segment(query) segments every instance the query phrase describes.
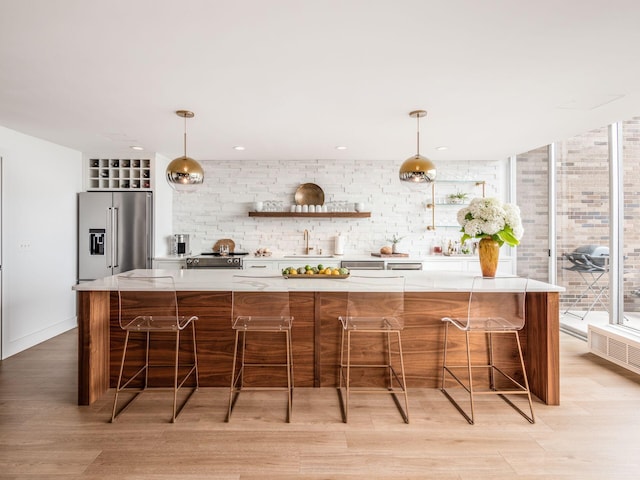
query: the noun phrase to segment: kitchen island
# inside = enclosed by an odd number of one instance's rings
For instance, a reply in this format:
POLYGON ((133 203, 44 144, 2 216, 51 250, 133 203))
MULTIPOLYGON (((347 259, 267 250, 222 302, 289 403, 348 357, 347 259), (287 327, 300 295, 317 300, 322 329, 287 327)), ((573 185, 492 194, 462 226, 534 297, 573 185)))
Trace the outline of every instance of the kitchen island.
MULTIPOLYGON (((406 280, 403 343, 408 387, 440 388, 443 336, 444 330, 441 320, 443 316, 464 316, 473 275, 461 272, 402 271, 406 280)), ((337 366, 339 359, 340 324, 337 317, 345 312, 347 292, 358 288, 357 273, 344 279, 320 278, 289 279, 285 281, 290 289, 291 313, 294 317, 292 333, 295 380, 296 387, 329 387, 337 385, 337 366)), ((233 276, 244 274, 236 270, 135 270, 134 274, 170 275, 175 278, 181 314, 198 316, 197 339, 200 387, 229 387, 233 351, 234 333, 231 328, 232 286, 233 276)), ((118 324, 117 277, 107 277, 77 285, 79 346, 78 353, 78 404, 90 405, 116 383, 124 336, 118 324)), ((559 405, 559 294, 564 288, 531 280, 526 301, 526 326, 520 333, 532 392, 542 401, 551 405, 559 405)), ((507 365, 507 371, 518 377, 515 346, 499 344, 496 355, 507 365)), ((265 355, 276 355, 280 344, 267 338, 265 344, 255 346, 254 350, 265 355)), ((160 342, 154 346, 161 359, 171 355, 171 342, 160 342)), ((462 341, 450 351, 450 355, 462 357, 465 345, 462 341)), ((150 378, 151 383, 164 384, 171 372, 150 378)), ((367 276, 391 276, 393 271, 366 272, 367 276)), ((270 280, 266 277, 248 287, 260 292, 260 284, 270 280)), ((362 350, 371 353, 379 341, 371 341, 371 348, 365 345, 362 350)), ((145 294, 140 292, 142 303, 145 294)))

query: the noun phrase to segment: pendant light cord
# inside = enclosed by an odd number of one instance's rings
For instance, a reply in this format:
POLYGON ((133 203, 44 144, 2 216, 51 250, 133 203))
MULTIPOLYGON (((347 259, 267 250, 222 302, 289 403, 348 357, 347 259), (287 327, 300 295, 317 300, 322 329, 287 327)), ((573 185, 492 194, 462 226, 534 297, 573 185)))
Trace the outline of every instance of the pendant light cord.
POLYGON ((187 155, 187 132, 186 127, 187 117, 185 114, 184 119, 184 156, 186 159, 187 155))
POLYGON ((420 119, 420 115, 418 114, 416 115, 417 121, 417 156, 420 156, 420 123, 419 125, 420 119))

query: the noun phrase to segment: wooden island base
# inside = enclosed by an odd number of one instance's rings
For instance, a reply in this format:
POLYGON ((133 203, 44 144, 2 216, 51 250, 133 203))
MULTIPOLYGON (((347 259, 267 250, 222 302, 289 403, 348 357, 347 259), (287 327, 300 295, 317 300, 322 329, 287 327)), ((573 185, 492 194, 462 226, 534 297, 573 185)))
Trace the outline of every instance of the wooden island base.
MULTIPOLYGON (((295 319, 292 328, 295 385, 299 387, 324 387, 337 385, 337 365, 339 361, 340 326, 337 317, 345 311, 346 292, 302 292, 291 293, 291 312, 295 319)), ((78 404, 87 406, 102 396, 117 380, 124 336, 118 324, 117 311, 117 295, 114 291, 78 291, 79 354, 78 404)), ((408 389, 415 387, 440 388, 444 328, 440 319, 446 315, 464 315, 469 295, 463 292, 406 292, 405 297, 405 328, 402 335, 408 389)), ((198 316, 197 339, 200 385, 204 387, 229 387, 234 335, 231 325, 231 292, 215 291, 178 291, 181 314, 198 316)), ((526 327, 520 332, 531 391, 543 402, 550 405, 559 405, 559 294, 555 292, 532 292, 527 294, 526 313, 526 327)), ((249 345, 249 350, 271 357, 282 354, 281 338, 271 339, 265 336, 249 345)), ((509 344, 498 344, 497 356, 509 366, 505 369, 518 378, 516 346, 509 344)), ((172 343, 168 340, 151 346, 156 353, 152 362, 171 358, 172 343)), ((380 351, 383 345, 380 338, 368 338, 359 350, 369 355, 380 351)), ((450 351, 450 355, 464 359, 464 337, 460 334, 459 341, 450 351)), ((246 381, 272 380, 279 372, 265 372, 246 381)), ((171 371, 159 371, 150 380, 156 384, 170 377, 171 371)), ((479 353, 485 345, 476 344, 479 353)), ((185 345, 185 361, 189 350, 185 345)))

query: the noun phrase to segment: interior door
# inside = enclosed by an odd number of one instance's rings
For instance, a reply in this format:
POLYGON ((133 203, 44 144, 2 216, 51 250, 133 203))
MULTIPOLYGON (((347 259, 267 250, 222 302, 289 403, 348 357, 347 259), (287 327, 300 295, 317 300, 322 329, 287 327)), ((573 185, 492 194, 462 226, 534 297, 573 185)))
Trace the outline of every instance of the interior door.
POLYGON ((4 358, 2 350, 3 341, 2 338, 3 326, 2 317, 3 307, 2 296, 3 298, 2 279, 3 274, 2 271, 2 217, 3 195, 2 189, 3 179, 2 173, 3 171, 3 161, 0 155, 0 359, 4 358))

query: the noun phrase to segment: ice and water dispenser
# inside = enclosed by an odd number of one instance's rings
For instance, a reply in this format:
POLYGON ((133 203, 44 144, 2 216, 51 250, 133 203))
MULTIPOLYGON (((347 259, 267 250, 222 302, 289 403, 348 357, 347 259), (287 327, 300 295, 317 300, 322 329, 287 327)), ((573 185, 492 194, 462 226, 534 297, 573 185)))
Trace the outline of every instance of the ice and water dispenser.
POLYGON ((89 244, 90 248, 90 255, 105 255, 105 241, 106 229, 89 229, 90 240, 89 244))

